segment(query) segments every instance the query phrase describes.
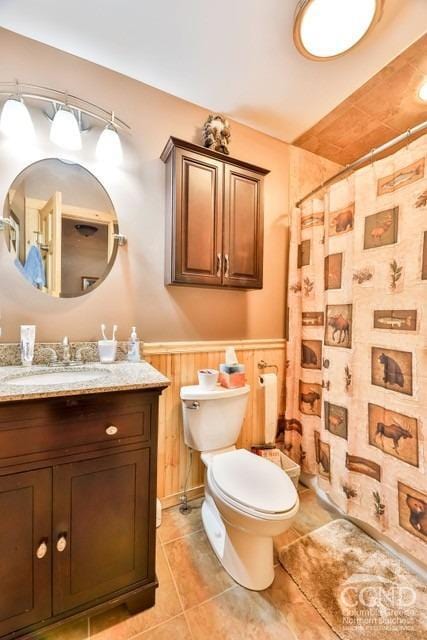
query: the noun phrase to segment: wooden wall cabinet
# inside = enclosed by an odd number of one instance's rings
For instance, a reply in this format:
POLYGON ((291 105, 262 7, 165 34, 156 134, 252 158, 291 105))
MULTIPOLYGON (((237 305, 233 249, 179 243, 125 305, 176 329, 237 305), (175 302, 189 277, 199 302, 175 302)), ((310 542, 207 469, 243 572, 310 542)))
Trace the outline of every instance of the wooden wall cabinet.
POLYGON ((155 561, 156 466, 157 448, 157 409, 159 390, 145 390, 5 403, 0 403, 0 514, 0 546, 2 557, 0 564, 0 638, 10 640, 18 637, 33 638, 36 631, 57 625, 64 620, 94 613, 123 602, 134 612, 153 605, 156 585, 155 561))
POLYGON ((167 217, 166 226, 166 283, 211 286, 226 288, 257 289, 262 288, 263 265, 263 180, 269 171, 171 136, 161 156, 166 165, 167 217))

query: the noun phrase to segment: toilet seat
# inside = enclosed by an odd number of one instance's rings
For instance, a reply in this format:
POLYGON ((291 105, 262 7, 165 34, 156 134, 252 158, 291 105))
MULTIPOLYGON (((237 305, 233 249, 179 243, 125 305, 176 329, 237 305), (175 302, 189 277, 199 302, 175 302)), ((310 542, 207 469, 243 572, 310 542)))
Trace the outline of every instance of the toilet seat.
POLYGON ((298 502, 298 495, 294 485, 289 477, 281 468, 271 462, 244 449, 239 449, 213 456, 208 468, 208 480, 213 491, 225 502, 239 511, 260 519, 271 520, 279 520, 284 518, 288 512, 293 512, 298 502))

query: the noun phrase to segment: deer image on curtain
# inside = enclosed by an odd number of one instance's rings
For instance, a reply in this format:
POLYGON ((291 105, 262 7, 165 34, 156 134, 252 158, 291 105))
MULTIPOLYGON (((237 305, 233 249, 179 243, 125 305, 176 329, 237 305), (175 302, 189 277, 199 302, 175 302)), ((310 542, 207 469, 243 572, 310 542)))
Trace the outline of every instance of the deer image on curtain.
POLYGON ((396 544, 420 560, 425 561, 427 549, 427 459, 427 231, 427 135, 383 159, 366 166, 331 186, 322 196, 305 202, 292 215, 288 306, 288 357, 285 434, 282 447, 308 473, 317 475, 319 485, 342 511, 380 530, 396 544))

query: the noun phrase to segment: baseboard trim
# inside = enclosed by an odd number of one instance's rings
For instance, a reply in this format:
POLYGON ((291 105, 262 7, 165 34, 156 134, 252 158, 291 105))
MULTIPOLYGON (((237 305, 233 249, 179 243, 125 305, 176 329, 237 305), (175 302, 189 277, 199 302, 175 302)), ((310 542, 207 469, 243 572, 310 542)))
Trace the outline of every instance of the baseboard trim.
MULTIPOLYGON (((178 493, 159 498, 161 499, 162 509, 166 509, 177 505, 181 503, 181 499, 183 495, 183 491, 178 493)), ((188 490, 187 493, 188 500, 192 500, 204 495, 204 485, 199 485, 188 490)))

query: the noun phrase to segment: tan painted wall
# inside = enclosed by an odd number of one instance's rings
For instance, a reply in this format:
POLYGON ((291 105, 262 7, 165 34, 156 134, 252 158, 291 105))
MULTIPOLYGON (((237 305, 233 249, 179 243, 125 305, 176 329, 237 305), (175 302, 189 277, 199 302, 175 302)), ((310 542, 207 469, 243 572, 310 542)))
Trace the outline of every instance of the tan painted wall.
MULTIPOLYGON (((109 70, 0 28, 0 80, 19 80, 66 90, 114 111, 131 125, 133 134, 125 140, 125 162, 122 168, 108 173, 96 164, 94 154, 98 131, 91 131, 84 136, 84 149, 73 157, 94 173, 105 185, 116 207, 122 232, 129 236, 129 247, 120 251, 115 267, 105 283, 92 293, 75 300, 52 299, 32 289, 16 271, 1 239, 0 242, 0 310, 3 341, 16 341, 19 324, 29 322, 37 324, 39 340, 56 340, 67 333, 75 340, 97 338, 100 322, 119 323, 120 338, 126 338, 131 325, 136 324, 145 340, 233 339, 240 338, 282 337, 285 299, 286 235, 288 207, 290 146, 252 129, 233 122, 231 152, 235 156, 270 169, 265 188, 265 244, 264 289, 256 292, 235 292, 194 288, 165 287, 163 281, 164 247, 164 166, 158 157, 170 134, 200 143, 200 129, 208 111, 109 70)), ((48 141, 49 122, 40 112, 34 115, 38 136, 38 147, 26 155, 20 150, 10 150, 4 140, 0 140, 0 197, 4 196, 15 175, 30 162, 40 158, 64 155, 48 141)), ((296 150, 309 160, 309 164, 321 162, 315 155, 296 150)))

